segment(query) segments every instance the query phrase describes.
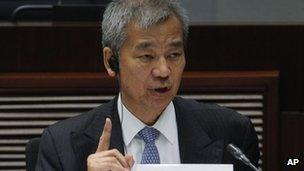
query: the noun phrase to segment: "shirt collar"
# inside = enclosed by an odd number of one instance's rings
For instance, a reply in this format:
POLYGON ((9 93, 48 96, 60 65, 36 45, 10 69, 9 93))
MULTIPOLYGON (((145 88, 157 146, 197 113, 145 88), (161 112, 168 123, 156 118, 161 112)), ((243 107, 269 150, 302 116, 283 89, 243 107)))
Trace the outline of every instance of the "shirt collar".
MULTIPOLYGON (((118 99, 117 104, 118 112, 120 120, 122 127, 123 139, 126 146, 128 146, 133 139, 141 129, 142 129, 147 125, 142 122, 131 113, 123 104, 121 100, 121 96, 120 93, 118 99)), ((177 127, 176 122, 175 109, 173 104, 172 100, 163 112, 157 121, 152 127, 153 127, 159 131, 169 142, 173 144, 175 140, 177 135, 177 134, 173 132, 176 131, 177 127)))
POLYGON ((155 128, 163 135, 169 142, 173 144, 176 138, 174 138, 178 135, 175 133, 173 133, 177 131, 176 119, 175 110, 172 100, 163 112, 157 121, 153 126, 155 128))

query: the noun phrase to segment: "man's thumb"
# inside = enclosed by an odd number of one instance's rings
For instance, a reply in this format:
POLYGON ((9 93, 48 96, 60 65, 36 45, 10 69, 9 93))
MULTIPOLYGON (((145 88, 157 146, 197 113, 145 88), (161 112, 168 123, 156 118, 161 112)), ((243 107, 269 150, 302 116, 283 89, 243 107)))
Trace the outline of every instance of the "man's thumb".
POLYGON ((127 155, 126 153, 125 158, 127 162, 130 167, 131 169, 134 164, 134 160, 132 155, 128 154, 127 155))

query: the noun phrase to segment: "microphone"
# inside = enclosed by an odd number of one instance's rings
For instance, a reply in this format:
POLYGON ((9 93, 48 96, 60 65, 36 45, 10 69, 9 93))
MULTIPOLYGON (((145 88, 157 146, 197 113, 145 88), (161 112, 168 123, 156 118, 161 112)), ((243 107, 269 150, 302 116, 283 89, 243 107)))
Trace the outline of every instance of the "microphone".
POLYGON ((254 171, 259 171, 250 161, 241 150, 242 149, 240 149, 236 146, 233 144, 228 144, 226 148, 227 151, 234 157, 239 160, 246 165, 251 167, 254 171))

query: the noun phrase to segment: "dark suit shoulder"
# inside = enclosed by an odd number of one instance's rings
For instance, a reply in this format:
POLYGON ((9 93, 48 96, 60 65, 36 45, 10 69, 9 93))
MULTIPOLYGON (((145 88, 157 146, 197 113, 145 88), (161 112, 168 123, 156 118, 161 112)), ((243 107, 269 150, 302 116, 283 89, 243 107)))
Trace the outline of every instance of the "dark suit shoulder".
POLYGON ((220 139, 226 139, 230 136, 229 138, 236 139, 240 136, 245 134, 248 127, 251 126, 251 122, 249 118, 239 113, 234 110, 215 104, 202 103, 195 100, 191 100, 178 97, 174 99, 184 111, 183 113, 187 113, 187 115, 191 115, 191 118, 199 123, 211 138, 220 139))
POLYGON ((112 109, 112 101, 108 102, 109 103, 104 104, 92 109, 89 111, 73 117, 60 121, 48 127, 49 131, 53 134, 60 134, 61 138, 62 136, 62 135, 66 133, 69 134, 72 132, 83 132, 92 122, 96 117, 102 117, 106 115, 106 113, 110 113, 112 109))
POLYGON ((248 122, 249 118, 248 117, 241 114, 232 109, 225 107, 219 105, 214 103, 205 103, 190 99, 185 99, 181 97, 176 97, 174 101, 176 101, 180 106, 180 107, 185 109, 190 113, 192 113, 199 116, 200 117, 206 117, 209 119, 218 119, 218 117, 219 117, 226 120, 227 121, 231 121, 248 122))
MULTIPOLYGON (((105 114, 110 114, 113 108, 114 100, 113 100, 105 104, 99 106, 87 112, 77 116, 67 119, 58 122, 52 125, 45 129, 42 135, 41 140, 38 157, 38 162, 37 166, 38 170, 84 170, 85 166, 86 165, 81 162, 85 161, 86 157, 90 154, 96 150, 96 145, 97 145, 92 137, 88 138, 86 133, 91 133, 95 134, 95 132, 99 133, 100 129, 103 125, 102 121, 105 114), (94 125, 92 124, 97 123, 94 125)), ((101 136, 96 134, 97 137, 101 136)))

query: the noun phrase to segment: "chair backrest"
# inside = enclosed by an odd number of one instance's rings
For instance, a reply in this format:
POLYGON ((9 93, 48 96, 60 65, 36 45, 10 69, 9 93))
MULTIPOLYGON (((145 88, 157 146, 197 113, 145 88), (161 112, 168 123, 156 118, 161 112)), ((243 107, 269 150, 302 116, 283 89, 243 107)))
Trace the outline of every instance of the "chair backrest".
POLYGON ((39 148, 40 141, 40 137, 36 137, 38 138, 34 138, 30 139, 26 145, 25 153, 26 155, 26 170, 29 171, 34 171, 35 169, 37 159, 39 148))

